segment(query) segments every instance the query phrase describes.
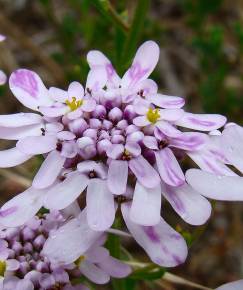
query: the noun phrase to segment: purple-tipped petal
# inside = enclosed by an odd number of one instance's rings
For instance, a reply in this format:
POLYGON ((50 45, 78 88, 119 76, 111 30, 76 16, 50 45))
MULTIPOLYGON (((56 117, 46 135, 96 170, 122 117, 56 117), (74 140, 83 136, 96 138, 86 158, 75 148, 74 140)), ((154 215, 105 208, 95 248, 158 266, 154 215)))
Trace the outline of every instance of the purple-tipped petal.
POLYGON ((171 150, 167 147, 157 152, 155 152, 156 162, 158 169, 159 172, 162 180, 169 185, 174 186, 178 186, 182 185, 185 181, 184 173, 183 172, 176 158, 171 150))
POLYGON ((110 164, 109 165, 107 182, 109 190, 114 194, 116 195, 120 195, 126 193, 128 174, 128 165, 127 161, 117 160, 111 160, 110 164))
POLYGON ((159 185, 160 181, 160 178, 157 172, 144 157, 140 155, 139 157, 134 158, 129 161, 129 167, 136 177, 141 184, 147 188, 154 188, 159 185))
POLYGON ((215 114, 200 114, 184 113, 183 117, 179 120, 176 123, 176 125, 196 130, 205 131, 212 131, 217 129, 221 127, 226 123, 226 119, 224 116, 215 114))
POLYGON ((183 219, 188 223, 192 225, 202 225, 207 221, 211 214, 211 206, 210 202, 191 187, 187 183, 179 187, 171 187, 164 184, 162 186, 162 195, 166 198, 173 208, 181 217, 183 219))
POLYGON ((63 167, 66 158, 60 155, 59 151, 53 150, 55 151, 50 152, 45 160, 42 164, 39 170, 34 178, 32 185, 36 188, 39 189, 47 188, 49 186, 53 184, 60 172, 63 167))
POLYGON ((162 108, 171 109, 178 109, 183 107, 185 103, 185 101, 183 98, 179 97, 165 95, 159 94, 155 94, 157 95, 149 95, 145 98, 149 101, 155 105, 162 108))
POLYGON ((191 169, 186 172, 186 180, 193 188, 206 197, 218 200, 241 201, 243 200, 243 178, 238 176, 221 176, 210 173, 197 169, 191 169))
POLYGON ((115 211, 114 198, 112 193, 108 189, 106 181, 99 179, 95 178, 90 180, 88 185, 87 192, 86 200, 87 206, 87 218, 89 226, 94 230, 100 231, 104 231, 111 227, 114 221, 115 217, 115 211))
POLYGON ((33 155, 26 154, 21 152, 18 148, 15 147, 10 149, 0 151, 0 168, 7 168, 16 166, 23 163, 31 158, 33 155))
POLYGON ((173 267, 183 263, 187 256, 187 246, 185 241, 182 236, 178 233, 171 227, 161 218, 160 222, 155 226, 141 226, 134 223, 130 220, 129 215, 130 208, 129 204, 125 203, 121 207, 124 220, 129 230, 137 242, 147 253, 153 262, 161 266, 169 267, 173 267))
POLYGON ((206 134, 194 132, 184 132, 178 137, 171 138, 170 142, 170 146, 185 150, 189 151, 193 151, 201 149, 209 140, 208 136, 206 134))
POLYGON ((63 181, 53 186, 47 191, 47 195, 45 201, 45 206, 50 209, 55 209, 59 210, 63 209, 69 205, 76 200, 80 194, 84 191, 88 184, 88 177, 78 172, 75 172, 71 174, 63 181))
POLYGON ((137 181, 134 192, 133 200, 130 212, 130 219, 135 223, 141 225, 148 226, 152 226, 158 224, 160 220, 161 200, 161 186, 159 185, 153 189, 149 189, 144 187, 138 182, 137 181))
POLYGON ((129 87, 147 78, 152 72, 157 64, 159 57, 159 48, 157 44, 153 41, 146 41, 141 45, 137 51, 133 61, 132 65, 125 74, 122 79, 121 84, 122 87, 125 88, 129 87))
POLYGON ((32 187, 22 193, 16 196, 2 206, 0 210, 0 223, 7 227, 16 227, 22 225, 28 221, 36 214, 43 204, 43 200, 45 196, 45 191, 35 189, 32 187))
POLYGON ((55 136, 51 135, 47 135, 45 136, 33 136, 27 137, 18 141, 16 145, 17 149, 22 152, 26 154, 30 154, 34 155, 47 153, 55 149, 56 149, 56 145, 57 141, 55 136))
POLYGON ((12 92, 19 101, 25 106, 29 108, 37 111, 39 106, 49 106, 53 103, 49 96, 48 91, 39 76, 35 72, 25 69, 19 69, 12 73, 9 80, 9 85, 12 92))

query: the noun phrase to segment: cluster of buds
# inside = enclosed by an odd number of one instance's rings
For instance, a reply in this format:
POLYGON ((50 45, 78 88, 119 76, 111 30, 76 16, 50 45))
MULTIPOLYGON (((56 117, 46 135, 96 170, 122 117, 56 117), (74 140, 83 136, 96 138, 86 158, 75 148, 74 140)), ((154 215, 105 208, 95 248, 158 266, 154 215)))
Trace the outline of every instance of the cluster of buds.
POLYGON ((11 91, 22 104, 37 113, 20 113, 0 116, 0 138, 17 141, 16 146, 10 149, 0 151, 0 167, 10 167, 18 165, 39 154, 43 155, 45 159, 34 178, 32 186, 3 205, 0 211, 0 224, 5 227, 21 227, 34 217, 42 207, 52 211, 65 211, 71 208, 76 209, 72 219, 58 229, 45 243, 43 252, 47 258, 59 264, 65 265, 78 259, 85 250, 112 227, 118 209, 120 209, 127 228, 137 242, 147 253, 153 262, 161 266, 170 267, 183 263, 188 255, 185 239, 161 218, 161 203, 163 197, 168 201, 179 216, 191 225, 201 225, 207 221, 211 213, 211 204, 205 197, 223 200, 243 200, 243 195, 237 186, 242 180, 229 165, 234 165, 242 171, 242 162, 236 157, 243 143, 235 143, 236 131, 243 131, 240 126, 233 124, 226 125, 226 117, 216 114, 192 114, 182 109, 185 103, 183 98, 158 93, 158 86, 153 80, 148 78, 157 64, 159 57, 159 47, 154 41, 147 41, 138 49, 131 66, 121 79, 105 55, 98 51, 89 51, 87 58, 90 68, 85 88, 78 82, 71 82, 67 91, 53 87, 47 89, 38 75, 30 70, 20 69, 11 74, 9 82, 11 91), (191 169, 185 174, 182 161, 187 158, 191 158, 200 169, 191 169), (80 214, 78 201, 79 195, 86 193, 86 205, 80 214), (227 191, 226 182, 230 188, 232 181, 234 189, 227 191), (224 132, 219 130, 225 126, 224 132))

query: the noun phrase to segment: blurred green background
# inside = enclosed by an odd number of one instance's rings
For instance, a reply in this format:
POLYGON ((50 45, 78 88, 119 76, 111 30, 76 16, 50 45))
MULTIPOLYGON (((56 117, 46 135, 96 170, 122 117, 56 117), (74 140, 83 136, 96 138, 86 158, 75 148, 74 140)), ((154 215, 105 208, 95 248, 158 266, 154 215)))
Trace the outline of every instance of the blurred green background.
MULTIPOLYGON (((7 40, 0 44, 0 67, 8 74, 19 66, 32 69, 39 73, 47 86, 57 86, 66 88, 70 80, 78 80, 85 83, 88 70, 86 59, 87 52, 92 49, 98 49, 104 52, 111 60, 121 76, 129 65, 136 50, 143 41, 150 39, 157 41, 161 49, 161 57, 153 76, 158 83, 161 92, 185 97, 187 110, 195 112, 220 113, 226 115, 229 121, 242 123, 243 105, 243 0, 113 0, 0 0, 0 33, 7 35, 7 40)), ((192 247, 187 263, 172 272, 194 281, 212 287, 243 276, 243 242, 242 229, 243 217, 242 204, 233 204, 217 203, 211 220, 206 229, 200 230, 195 234, 201 237, 192 247)), ((7 86, 0 87, 0 114, 15 112, 25 109, 13 98, 7 86)), ((136 289, 188 290, 188 287, 176 285, 162 280, 155 282, 146 280, 138 282, 136 289)), ((2 201, 23 189, 19 184, 0 176, 2 201)), ((39 163, 37 159, 15 169, 24 176, 32 177, 39 163)), ((173 214, 170 208, 165 204, 164 216, 178 226, 179 220, 173 214)), ((125 241, 126 246, 138 255, 142 260, 146 259, 135 244, 125 241)), ((195 229, 182 225, 183 230, 194 233, 195 229)), ((0 141, 3 148, 10 143, 0 141)), ((125 289, 134 289, 134 282, 125 289)), ((97 289, 109 289, 108 285, 97 289)), ((114 288, 122 290, 126 288, 114 288)))

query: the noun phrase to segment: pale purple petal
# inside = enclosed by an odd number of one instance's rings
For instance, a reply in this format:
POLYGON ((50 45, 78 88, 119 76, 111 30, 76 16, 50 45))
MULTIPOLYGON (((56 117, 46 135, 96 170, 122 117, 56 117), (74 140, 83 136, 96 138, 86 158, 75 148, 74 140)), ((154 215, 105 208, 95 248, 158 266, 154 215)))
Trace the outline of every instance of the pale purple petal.
POLYGON ((104 231, 111 227, 114 221, 115 217, 115 211, 114 198, 112 193, 108 189, 106 181, 99 179, 95 178, 90 180, 88 185, 87 192, 86 200, 87 206, 87 218, 89 226, 94 230, 100 231, 104 231))
POLYGON ((48 91, 39 76, 35 72, 25 69, 19 69, 12 73, 9 80, 9 85, 11 90, 17 99, 25 106, 29 108, 37 111, 39 106, 49 106, 52 104, 52 100, 50 99, 48 91))
POLYGON ((139 144, 134 142, 127 142, 125 146, 125 148, 128 152, 129 153, 134 157, 136 157, 140 155, 141 153, 141 148, 139 144))
POLYGON ((130 219, 135 223, 141 225, 148 226, 152 226, 158 224, 160 220, 161 200, 161 188, 160 184, 156 187, 152 189, 149 189, 144 187, 138 182, 137 182, 135 187, 133 199, 131 208, 130 213, 130 219))
POLYGON ((176 123, 176 125, 192 129, 203 131, 212 131, 217 129, 221 127, 226 123, 226 119, 224 116, 215 114, 200 114, 184 113, 183 117, 179 120, 176 123))
POLYGON ((20 226, 27 222, 35 215, 42 206, 45 193, 44 191, 35 189, 32 187, 22 193, 16 196, 2 206, 0 212, 0 223, 5 226, 10 227, 15 227, 20 226))
POLYGON ((197 169, 191 169, 186 172, 186 180, 193 188, 206 197, 218 200, 241 201, 243 200, 243 178, 238 176, 223 176, 217 175, 197 169))
POLYGON ((87 90, 87 88, 94 92, 97 91, 98 91, 104 87, 106 85, 107 81, 107 76, 106 69, 103 67, 96 67, 92 69, 91 69, 87 77, 86 88, 87 90))
POLYGON ((139 127, 143 127, 151 124, 149 120, 148 120, 146 116, 139 116, 133 119, 133 124, 139 127))
POLYGON ((142 96, 146 96, 146 99, 148 99, 147 97, 148 95, 152 95, 156 94, 158 90, 158 86, 155 81, 154 81, 151 79, 146 79, 142 81, 135 85, 134 90, 135 91, 142 94, 142 96))
POLYGON ((208 141, 209 143, 209 138, 206 134, 194 132, 184 132, 178 137, 171 138, 170 142, 170 146, 185 150, 192 151, 198 150, 202 148, 208 141))
POLYGON ((174 126, 168 122, 164 121, 161 120, 156 123, 156 127, 165 135, 169 137, 173 137, 172 138, 176 137, 180 137, 182 133, 181 131, 180 131, 174 126))
POLYGON ((180 119, 184 114, 184 110, 180 109, 160 109, 160 116, 161 116, 160 118, 167 121, 174 122, 180 119))
POLYGON ((102 269, 112 277, 119 278, 124 278, 128 276, 132 271, 131 267, 117 259, 110 256, 107 256, 103 261, 99 262, 99 265, 101 269, 102 269))
POLYGON ((6 38, 6 36, 1 34, 0 35, 0 42, 4 41, 6 38))
POLYGON ((126 193, 128 174, 128 165, 127 161, 117 160, 111 160, 110 164, 109 165, 107 183, 108 187, 111 192, 116 195, 120 195, 126 193))
POLYGON ((124 202, 121 207, 124 220, 129 230, 137 242, 147 253, 152 261, 157 264, 161 266, 169 267, 173 267, 183 263, 187 256, 187 246, 185 241, 182 236, 178 233, 171 227, 161 218, 159 223, 155 226, 141 226, 134 223, 130 220, 129 215, 130 205, 124 202))
POLYGON ((7 81, 7 77, 5 73, 1 70, 0 71, 0 85, 4 85, 7 81))
POLYGON ((19 261, 18 261, 15 259, 8 259, 6 262, 7 269, 5 270, 10 271, 16 271, 19 267, 19 261))
POLYGON ((69 110, 68 106, 64 105, 62 106, 56 106, 58 107, 52 106, 54 107, 43 106, 39 107, 39 111, 45 116, 50 117, 59 117, 65 115, 69 110))
POLYGON ((148 111, 150 107, 150 102, 145 99, 139 97, 139 98, 136 99, 133 104, 134 111, 139 115, 146 115, 146 114, 148 111))
POLYGON ((56 149, 56 145, 57 141, 55 136, 49 135, 45 135, 47 136, 33 136, 27 137, 18 141, 16 145, 17 149, 22 152, 26 154, 31 154, 35 155, 38 154, 42 154, 47 153, 55 149, 56 149))
POLYGON ((58 210, 63 209, 69 205, 76 200, 80 194, 84 191, 88 184, 88 177, 78 172, 74 172, 74 173, 69 174, 67 178, 62 182, 58 183, 58 184, 53 186, 47 191, 47 195, 45 200, 45 204, 47 208, 52 209, 56 209, 58 210))
POLYGON ((140 183, 144 186, 148 188, 153 188, 159 185, 160 181, 160 178, 157 172, 144 157, 140 155, 139 157, 134 158, 129 161, 129 167, 136 177, 140 183))
POLYGON ((30 125, 38 124, 42 122, 42 116, 38 115, 40 114, 28 113, 15 113, 17 114, 4 115, 0 115, 0 126, 7 127, 7 128, 14 127, 20 127, 30 125))
POLYGON ((68 95, 67 91, 54 87, 50 87, 52 88, 49 88, 49 94, 52 100, 63 103, 65 103, 66 100, 68 100, 68 95))
POLYGON ((109 251, 105 248, 100 246, 95 246, 97 245, 93 246, 85 253, 85 255, 86 259, 93 263, 97 263, 101 262, 106 259, 109 255, 109 251))
POLYGON ((75 81, 71 83, 70 84, 68 88, 68 94, 70 102, 74 96, 77 100, 81 100, 83 98, 84 94, 84 89, 83 87, 79 82, 75 81))
POLYGON ((16 166, 23 163, 31 158, 33 155, 26 154, 21 152, 18 148, 15 147, 10 149, 0 151, 0 168, 7 168, 16 166))
POLYGON ((124 146, 121 144, 114 144, 109 147, 108 148, 106 152, 108 157, 113 158, 111 159, 116 159, 120 157, 124 151, 124 146))
POLYGON ((181 217, 183 219, 188 223, 192 225, 202 225, 207 221, 211 214, 211 205, 206 198, 201 195, 190 186, 187 183, 179 187, 171 187, 162 183, 162 195, 166 198, 173 208, 181 217))
POLYGON ((141 45, 137 51, 133 61, 132 65, 125 74, 122 79, 121 84, 122 87, 125 88, 129 87, 145 79, 151 74, 155 67, 158 61, 159 57, 159 48, 157 44, 155 42, 151 41, 146 41, 141 45))
POLYGON ((110 278, 110 276, 103 270, 94 264, 86 260, 85 260, 80 264, 79 268, 83 275, 85 276, 91 281, 97 284, 105 284, 109 282, 110 278))
POLYGON ((184 173, 183 172, 176 158, 170 148, 167 147, 157 152, 155 152, 156 162, 158 169, 159 172, 162 180, 169 185, 174 186, 178 186, 182 185, 185 181, 184 173))
POLYGON ((222 136, 222 144, 224 152, 226 157, 229 161, 232 164, 239 170, 243 173, 243 127, 237 126, 239 125, 233 125, 228 127, 223 131, 222 136))
POLYGON ((15 127, 17 128, 11 127, 9 128, 0 126, 0 138, 6 140, 17 140, 28 137, 29 136, 38 136, 42 135, 42 133, 43 125, 39 124, 35 124, 37 125, 32 125, 20 127, 15 127))
POLYGON ((143 140, 143 144, 148 148, 154 150, 158 150, 158 143, 156 138, 152 136, 145 136, 143 140))
POLYGON ((242 290, 243 288, 243 280, 238 280, 240 281, 236 281, 229 283, 228 283, 217 288, 216 290, 242 290))
POLYGON ((30 280, 26 279, 21 279, 17 284, 17 288, 16 286, 15 290, 34 290, 34 286, 32 282, 30 280))
POLYGON ((155 94, 146 96, 146 99, 155 105, 162 108, 171 109, 178 109, 183 107, 185 103, 185 101, 183 98, 179 97, 165 95, 159 94, 153 95, 155 94))
POLYGON ((63 167, 66 158, 60 155, 61 154, 57 151, 55 150, 50 153, 42 164, 39 170, 35 176, 32 183, 33 187, 40 189, 46 188, 51 185, 53 184, 60 172, 63 167))
POLYGON ((84 99, 82 107, 82 110, 86 112, 91 112, 95 109, 96 105, 96 103, 94 99, 88 98, 90 99, 84 99))
POLYGON ((93 231, 87 224, 86 211, 83 211, 78 218, 73 219, 57 230, 48 238, 43 248, 43 252, 50 260, 55 262, 59 264, 68 264, 73 262, 86 252, 90 247, 103 233, 97 231, 93 231))

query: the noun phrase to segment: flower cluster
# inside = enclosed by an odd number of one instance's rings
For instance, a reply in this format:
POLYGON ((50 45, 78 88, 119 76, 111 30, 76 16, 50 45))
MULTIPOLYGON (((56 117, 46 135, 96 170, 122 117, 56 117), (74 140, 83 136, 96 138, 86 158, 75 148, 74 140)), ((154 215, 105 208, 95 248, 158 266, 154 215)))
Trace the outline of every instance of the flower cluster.
MULTIPOLYGON (((33 218, 24 225, 20 227, 3 229, 0 232, 0 268, 1 282, 0 289, 11 289, 28 290, 32 289, 45 290, 57 289, 72 290, 85 290, 89 288, 79 283, 77 286, 72 286, 72 281, 83 276, 95 283, 102 284, 106 283, 110 280, 110 276, 120 278, 127 276, 130 272, 130 267, 122 263, 109 255, 109 251, 102 246, 106 237, 95 233, 87 233, 86 238, 89 234, 89 244, 86 244, 86 248, 79 248, 78 255, 70 257, 68 264, 61 261, 51 260, 52 256, 48 257, 44 252, 50 250, 53 256, 58 248, 50 249, 46 240, 52 239, 53 231, 64 228, 71 230, 71 225, 61 213, 54 211, 39 217, 37 216, 33 218)), ((81 222, 84 228, 86 223, 81 213, 78 218, 81 222)), ((72 223, 77 222, 74 219, 72 223)))
MULTIPOLYGON (((80 195, 86 193, 86 206, 82 213, 83 219, 77 216, 55 232, 46 242, 44 252, 48 258, 67 264, 77 259, 90 241, 90 235, 97 238, 111 227, 114 221, 117 209, 120 209, 127 228, 138 243, 147 253, 153 262, 161 266, 172 267, 184 262, 187 255, 186 240, 161 218, 161 207, 162 197, 167 200, 180 217, 191 225, 200 225, 206 222, 211 213, 211 204, 204 196, 217 199, 234 199, 229 191, 221 192, 223 186, 219 187, 212 179, 219 176, 225 180, 238 179, 237 175, 228 165, 233 163, 239 170, 236 152, 231 159, 222 145, 232 132, 227 131, 241 130, 235 125, 228 125, 223 134, 218 130, 226 124, 226 117, 215 114, 193 114, 182 110, 185 102, 183 98, 158 93, 157 83, 148 78, 159 60, 159 47, 154 41, 147 41, 138 50, 131 66, 121 79, 118 75, 111 63, 103 53, 94 50, 89 52, 87 58, 90 68, 85 88, 78 82, 71 82, 67 91, 53 87, 47 89, 37 74, 29 70, 19 69, 12 74, 9 81, 11 91, 22 104, 37 113, 21 113, 0 116, 0 138, 17 141, 16 146, 10 149, 0 151, 0 167, 10 167, 18 165, 41 153, 45 158, 34 179, 31 187, 2 206, 0 213, 0 223, 6 227, 21 226, 27 222, 43 207, 52 210, 64 211, 71 207, 76 207, 80 195), (190 169, 185 176, 182 162, 188 156, 202 169, 190 169)), ((243 200, 243 194, 235 194, 235 199, 243 200)), ((229 150, 238 151, 229 144, 229 150)))
MULTIPOLYGON (((2 85, 6 83, 7 79, 6 75, 5 74, 1 69, 0 71, 0 85, 2 85)), ((5 40, 5 36, 1 34, 0 35, 0 43, 5 40)))

